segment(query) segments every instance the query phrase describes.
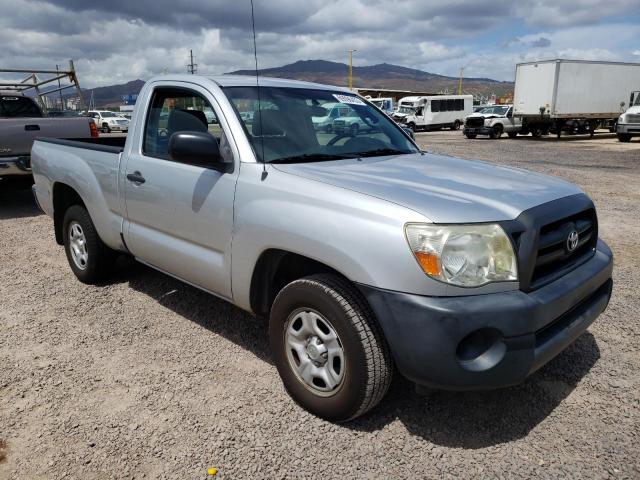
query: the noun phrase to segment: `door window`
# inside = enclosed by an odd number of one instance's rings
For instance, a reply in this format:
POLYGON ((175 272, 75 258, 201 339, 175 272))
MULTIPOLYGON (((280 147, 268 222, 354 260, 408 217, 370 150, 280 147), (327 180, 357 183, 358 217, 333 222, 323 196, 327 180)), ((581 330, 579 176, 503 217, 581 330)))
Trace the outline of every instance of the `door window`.
POLYGON ((207 100, 198 93, 186 89, 160 88, 155 90, 147 116, 143 144, 143 151, 144 155, 170 160, 168 148, 170 136, 177 132, 187 131, 207 133, 213 136, 218 142, 221 154, 224 159, 231 161, 233 156, 227 137, 219 122, 215 110, 207 100))

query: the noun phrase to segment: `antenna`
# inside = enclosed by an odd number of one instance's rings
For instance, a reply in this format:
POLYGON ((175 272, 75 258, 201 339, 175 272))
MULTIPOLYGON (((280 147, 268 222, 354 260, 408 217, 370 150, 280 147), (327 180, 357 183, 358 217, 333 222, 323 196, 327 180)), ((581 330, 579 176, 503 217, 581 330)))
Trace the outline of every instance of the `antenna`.
POLYGON ((260 92, 259 81, 258 61, 257 56, 256 30, 255 27, 254 2, 251 0, 251 11, 252 25, 254 48, 255 71, 256 81, 256 87, 258 103, 258 112, 260 128, 259 133, 260 131, 261 152, 263 168, 261 179, 263 181, 266 179, 268 174, 264 160, 264 126, 262 121, 260 92))
POLYGON ((197 67, 198 65, 194 63, 193 52, 194 51, 190 50, 190 62, 187 66, 187 70, 190 74, 194 74, 197 73, 197 67))

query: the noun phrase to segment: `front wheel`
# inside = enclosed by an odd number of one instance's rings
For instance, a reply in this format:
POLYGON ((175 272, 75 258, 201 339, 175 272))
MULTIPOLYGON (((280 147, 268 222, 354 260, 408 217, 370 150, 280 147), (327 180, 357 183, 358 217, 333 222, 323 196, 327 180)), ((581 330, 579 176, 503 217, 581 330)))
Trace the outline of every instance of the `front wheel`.
POLYGON ((465 133, 465 136, 469 139, 475 139, 477 136, 477 134, 467 133, 465 133))
POLYGON ((630 134, 618 133, 617 136, 619 141, 622 142, 626 143, 631 141, 632 136, 630 134))
POLYGON ((489 134, 489 137, 493 139, 499 139, 501 136, 503 132, 503 127, 500 125, 495 125, 489 134))
POLYGON ((66 211, 63 222, 63 241, 67 258, 72 271, 81 282, 88 284, 98 283, 104 279, 110 270, 115 255, 113 251, 106 246, 99 237, 94 225, 87 210, 79 205, 74 205, 66 211))
POLYGON ((516 132, 508 132, 508 137, 511 139, 513 139, 517 137, 518 133, 516 132))
POLYGON ((374 407, 385 395, 392 379, 393 365, 388 347, 372 311, 360 293, 351 283, 339 276, 330 274, 317 274, 294 281, 285 286, 276 297, 270 315, 270 343, 275 363, 285 387, 292 398, 305 409, 318 416, 331 421, 346 421, 358 417, 374 407))

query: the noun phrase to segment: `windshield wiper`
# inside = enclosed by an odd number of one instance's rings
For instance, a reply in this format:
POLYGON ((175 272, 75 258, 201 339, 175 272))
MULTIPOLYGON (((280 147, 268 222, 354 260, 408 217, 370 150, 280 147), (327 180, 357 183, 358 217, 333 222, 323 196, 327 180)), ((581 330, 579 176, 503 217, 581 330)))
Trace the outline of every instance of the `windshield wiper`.
POLYGON ((313 153, 304 154, 287 157, 280 158, 269 161, 268 163, 276 164, 285 163, 296 163, 313 162, 337 160, 357 158, 360 155, 354 154, 335 154, 313 153))
POLYGON ((360 157, 370 157, 392 155, 399 155, 404 154, 419 153, 417 152, 413 152, 402 150, 390 148, 381 148, 379 149, 372 150, 356 153, 360 157))

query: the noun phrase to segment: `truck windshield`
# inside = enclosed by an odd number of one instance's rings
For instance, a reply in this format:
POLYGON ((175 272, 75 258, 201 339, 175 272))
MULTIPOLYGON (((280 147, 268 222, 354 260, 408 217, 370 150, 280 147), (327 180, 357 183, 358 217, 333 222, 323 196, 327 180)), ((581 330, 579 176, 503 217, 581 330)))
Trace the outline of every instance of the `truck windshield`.
POLYGON ((508 106, 490 106, 492 107, 487 107, 479 111, 478 113, 483 114, 490 114, 502 116, 506 114, 509 108, 508 106))
POLYGON ((402 106, 398 108, 398 112, 404 114, 411 115, 415 113, 415 107, 406 106, 402 106))
POLYGON ((5 118, 28 117, 42 117, 42 113, 40 109, 31 98, 18 96, 0 96, 0 117, 5 118))
POLYGON ((256 87, 227 87, 223 89, 233 105, 259 160, 268 163, 286 163, 324 161, 359 157, 418 153, 418 148, 400 128, 380 111, 360 97, 349 93, 326 90, 268 87, 259 87, 260 99, 256 87), (335 110, 337 102, 349 112, 344 115, 331 116, 330 112, 335 110))

